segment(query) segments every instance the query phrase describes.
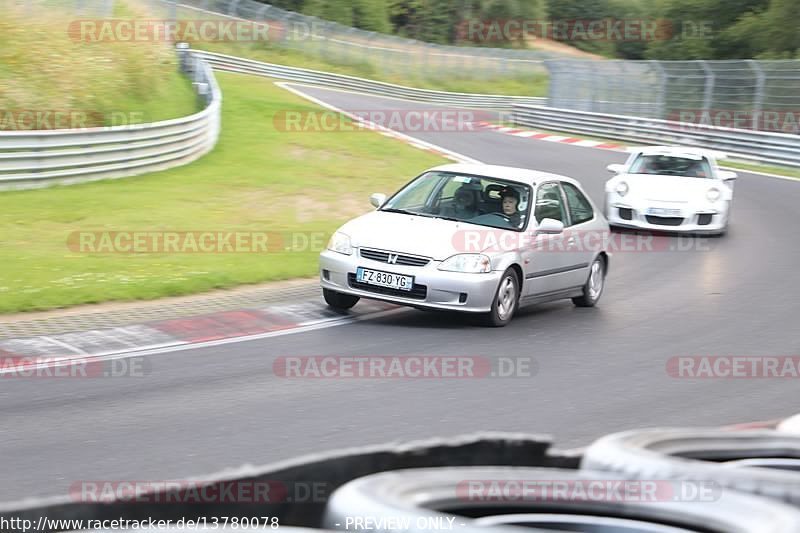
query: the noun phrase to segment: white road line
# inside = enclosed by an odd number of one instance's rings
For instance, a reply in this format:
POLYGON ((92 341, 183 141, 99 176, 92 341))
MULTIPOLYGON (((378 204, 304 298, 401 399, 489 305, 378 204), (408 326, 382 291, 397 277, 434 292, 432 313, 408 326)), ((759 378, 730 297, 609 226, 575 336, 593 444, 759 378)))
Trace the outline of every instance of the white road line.
POLYGON ((41 336, 40 338, 62 347, 71 351, 77 354, 84 355, 88 355, 88 352, 82 349, 75 347, 71 345, 48 336, 41 336))
MULTIPOLYGON (((408 312, 411 308, 401 307, 398 308, 355 316, 336 317, 315 322, 294 328, 263 333, 194 343, 182 341, 158 347, 145 347, 135 350, 110 352, 99 354, 90 354, 57 360, 51 360, 35 365, 0 368, 0 374, 12 374, 27 371, 38 370, 72 365, 76 363, 86 363, 90 361, 105 361, 164 354, 225 345, 230 344, 258 340, 320 330, 393 315, 408 312)), ((36 356, 26 357, 35 360, 36 356)))

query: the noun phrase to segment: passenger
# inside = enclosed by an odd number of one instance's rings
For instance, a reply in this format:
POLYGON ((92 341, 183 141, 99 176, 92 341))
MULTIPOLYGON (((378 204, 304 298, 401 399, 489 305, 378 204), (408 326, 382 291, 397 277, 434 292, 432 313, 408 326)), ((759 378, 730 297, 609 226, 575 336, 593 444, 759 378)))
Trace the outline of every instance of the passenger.
POLYGON ((454 200, 451 209, 445 215, 453 218, 462 219, 468 219, 473 218, 478 215, 478 207, 474 190, 465 185, 457 189, 454 195, 454 200))

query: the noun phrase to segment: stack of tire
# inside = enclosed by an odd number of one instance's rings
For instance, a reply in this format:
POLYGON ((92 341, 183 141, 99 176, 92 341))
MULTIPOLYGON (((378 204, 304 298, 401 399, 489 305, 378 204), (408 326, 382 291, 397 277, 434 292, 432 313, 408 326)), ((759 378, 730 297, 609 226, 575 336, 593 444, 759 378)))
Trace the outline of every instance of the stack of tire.
POLYGON ((526 526, 538 531, 566 531, 600 533, 800 533, 800 435, 780 430, 655 429, 632 431, 609 435, 596 441, 585 450, 580 469, 493 467, 470 467, 411 469, 385 472, 350 481, 333 493, 328 503, 323 527, 337 530, 358 530, 356 519, 361 519, 362 528, 369 524, 412 533, 441 530, 440 524, 451 524, 449 529, 458 531, 501 530, 516 526, 526 526), (523 483, 547 483, 557 480, 578 483, 585 480, 604 481, 654 480, 661 484, 700 484, 714 488, 712 497, 704 500, 679 498, 644 501, 608 500, 567 501, 535 497, 464 498, 464 480, 492 480, 502 486, 519 486, 523 483))

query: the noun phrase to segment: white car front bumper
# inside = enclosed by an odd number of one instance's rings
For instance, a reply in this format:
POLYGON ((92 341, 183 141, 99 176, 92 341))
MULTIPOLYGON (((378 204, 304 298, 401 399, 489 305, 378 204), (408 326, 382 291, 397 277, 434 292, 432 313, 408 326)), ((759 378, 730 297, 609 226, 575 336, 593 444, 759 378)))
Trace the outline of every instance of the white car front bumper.
POLYGON ((364 298, 380 300, 415 307, 481 313, 490 311, 503 272, 497 271, 479 274, 438 271, 439 261, 432 261, 423 267, 400 266, 371 260, 360 256, 358 249, 350 256, 327 250, 320 254, 320 283, 323 288, 364 298), (397 290, 388 290, 355 282, 356 270, 358 266, 381 271, 414 276, 414 290, 409 293, 397 290))
POLYGON ((606 205, 606 217, 611 226, 630 228, 653 231, 690 233, 697 234, 718 234, 724 232, 728 223, 728 214, 727 203, 721 207, 707 208, 700 208, 687 204, 665 205, 643 205, 639 203, 626 203, 616 200, 608 199, 606 205), (652 213, 651 209, 659 209, 664 211, 652 213))

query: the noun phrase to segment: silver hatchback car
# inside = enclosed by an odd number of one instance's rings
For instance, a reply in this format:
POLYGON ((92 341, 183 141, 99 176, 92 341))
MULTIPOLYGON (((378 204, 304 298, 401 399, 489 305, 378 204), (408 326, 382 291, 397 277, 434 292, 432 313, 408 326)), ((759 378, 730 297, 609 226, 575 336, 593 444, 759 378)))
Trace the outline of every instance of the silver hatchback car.
POLYGON ((569 298, 578 306, 593 307, 602 294, 609 263, 607 221, 575 180, 554 174, 509 167, 467 164, 452 164, 432 168, 413 180, 390 198, 382 194, 372 194, 371 201, 376 210, 345 223, 331 238, 320 258, 320 281, 327 304, 338 309, 349 309, 363 297, 426 309, 449 310, 481 314, 490 326, 508 325, 520 305, 569 298))

